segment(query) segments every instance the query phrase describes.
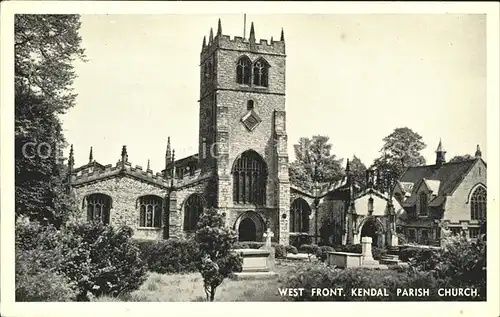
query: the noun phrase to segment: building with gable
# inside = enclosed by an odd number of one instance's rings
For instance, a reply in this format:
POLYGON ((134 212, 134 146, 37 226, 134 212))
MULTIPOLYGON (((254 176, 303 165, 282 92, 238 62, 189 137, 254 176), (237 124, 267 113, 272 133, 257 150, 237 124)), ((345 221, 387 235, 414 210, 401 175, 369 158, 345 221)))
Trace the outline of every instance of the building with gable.
POLYGON ((399 217, 401 231, 406 237, 408 241, 426 245, 440 245, 443 230, 449 230, 453 233, 457 234, 463 231, 472 239, 476 239, 485 233, 486 224, 487 180, 487 164, 482 158, 482 154, 478 144, 474 158, 453 162, 446 162, 445 157, 446 152, 440 141, 436 151, 436 164, 408 168, 401 176, 394 189, 394 195, 404 208, 404 212, 399 217))

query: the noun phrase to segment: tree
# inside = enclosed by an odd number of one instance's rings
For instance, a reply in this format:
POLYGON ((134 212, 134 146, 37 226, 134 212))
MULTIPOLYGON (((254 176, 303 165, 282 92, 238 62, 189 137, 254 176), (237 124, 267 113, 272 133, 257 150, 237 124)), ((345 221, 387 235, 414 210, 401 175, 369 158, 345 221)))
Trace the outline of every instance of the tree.
POLYGON ((397 128, 389 135, 383 139, 384 144, 381 150, 381 156, 376 159, 370 168, 386 171, 394 177, 399 178, 407 167, 414 166, 420 166, 425 164, 425 160, 421 153, 422 150, 426 148, 426 145, 419 134, 406 127, 402 128, 397 128))
POLYGON ((460 162, 474 159, 474 157, 473 156, 469 154, 464 154, 466 155, 457 156, 453 157, 450 161, 451 162, 460 162))
POLYGON ((70 208, 67 202, 63 180, 65 166, 60 158, 65 144, 59 116, 74 105, 76 96, 71 86, 76 76, 72 64, 76 58, 84 61, 84 50, 80 47, 81 39, 78 32, 80 28, 80 19, 78 15, 39 15, 21 14, 15 16, 14 37, 15 71, 15 155, 16 217, 22 214, 44 222, 51 222, 57 225, 64 221, 65 215, 70 208))
POLYGON ((316 182, 324 187, 328 187, 341 179, 343 175, 342 159, 336 159, 336 157, 332 152, 332 146, 329 142, 329 137, 317 135, 310 138, 300 138, 298 144, 294 144, 294 149, 296 160, 290 164, 289 170, 290 180, 292 183, 296 184, 305 189, 311 189, 313 184, 316 182))
POLYGON ((200 252, 197 266, 204 280, 204 287, 207 300, 214 301, 216 290, 221 283, 234 272, 241 271, 242 265, 242 259, 240 255, 233 252, 233 246, 238 238, 236 232, 224 225, 225 219, 225 215, 221 214, 216 208, 210 208, 202 214, 198 223, 195 238, 199 245, 200 252))
POLYGON ((355 154, 350 162, 350 167, 353 178, 355 181, 361 184, 365 184, 366 182, 366 174, 367 168, 363 162, 357 157, 356 158, 355 154))

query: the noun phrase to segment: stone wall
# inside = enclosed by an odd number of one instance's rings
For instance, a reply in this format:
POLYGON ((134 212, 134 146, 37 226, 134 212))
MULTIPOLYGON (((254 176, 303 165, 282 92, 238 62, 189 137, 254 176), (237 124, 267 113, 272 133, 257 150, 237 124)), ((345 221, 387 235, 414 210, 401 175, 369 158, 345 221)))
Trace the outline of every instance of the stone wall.
MULTIPOLYGON (((461 221, 471 221, 470 203, 469 200, 473 189, 475 189, 478 184, 483 184, 485 187, 487 183, 487 170, 483 160, 477 160, 477 161, 466 176, 464 178, 459 186, 457 187, 452 196, 447 197, 444 215, 442 220, 457 224, 461 221)), ((475 220, 474 223, 478 223, 475 220)))
MULTIPOLYGON (((83 198, 90 194, 97 193, 106 194, 112 198, 112 207, 110 211, 110 224, 115 226, 124 225, 130 226, 134 231, 134 237, 138 238, 161 239, 163 233, 162 229, 139 228, 139 207, 137 203, 138 198, 145 195, 155 195, 163 199, 166 205, 167 188, 158 186, 127 176, 119 176, 84 184, 74 188, 75 197, 81 209, 81 218, 87 220, 87 213, 83 198)), ((170 224, 175 226, 179 223, 179 218, 170 216, 170 224)))

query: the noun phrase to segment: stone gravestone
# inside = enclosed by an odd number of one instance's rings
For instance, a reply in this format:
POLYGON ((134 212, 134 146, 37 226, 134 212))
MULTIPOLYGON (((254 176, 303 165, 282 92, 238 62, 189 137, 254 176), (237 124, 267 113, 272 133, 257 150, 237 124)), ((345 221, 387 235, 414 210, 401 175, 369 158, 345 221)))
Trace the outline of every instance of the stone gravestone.
POLYGON ((362 248, 362 261, 361 266, 366 267, 371 267, 388 268, 384 265, 380 265, 378 261, 374 260, 372 254, 372 238, 370 237, 363 237, 361 238, 362 248))
POLYGON ((268 228, 264 234, 263 235, 265 239, 265 243, 261 248, 261 249, 265 249, 269 251, 270 253, 268 259, 268 266, 270 270, 271 271, 275 271, 275 250, 272 246, 271 244, 271 240, 274 235, 272 231, 268 228))

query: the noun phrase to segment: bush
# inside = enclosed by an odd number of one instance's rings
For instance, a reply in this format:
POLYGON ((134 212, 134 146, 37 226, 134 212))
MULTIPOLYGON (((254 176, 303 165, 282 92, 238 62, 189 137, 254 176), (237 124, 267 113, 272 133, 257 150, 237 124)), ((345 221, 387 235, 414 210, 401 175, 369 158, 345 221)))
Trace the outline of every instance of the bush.
POLYGON ((399 251, 399 259, 404 262, 409 262, 411 258, 415 257, 415 256, 419 251, 421 248, 416 247, 404 246, 405 247, 401 247, 399 251))
POLYGON ((135 290, 146 280, 147 264, 139 258, 139 251, 131 238, 133 232, 131 228, 125 226, 116 228, 93 223, 73 223, 68 225, 62 233, 68 236, 67 242, 71 243, 71 250, 68 262, 62 267, 64 274, 77 283, 79 291, 77 298, 85 301, 89 300, 89 293, 96 297, 104 295, 115 296, 135 290))
POLYGON ((141 259, 147 263, 148 268, 150 271, 162 274, 169 273, 184 273, 195 272, 197 271, 196 262, 198 258, 199 249, 198 245, 194 239, 173 239, 169 240, 134 240, 140 251, 139 255, 141 259))
POLYGON ((305 245, 301 245, 299 249, 300 252, 305 253, 310 255, 314 255, 318 252, 319 248, 316 244, 303 244, 305 245))
POLYGON ((44 277, 54 279, 54 285, 47 286, 47 295, 43 297, 52 296, 58 288, 62 296, 67 293, 66 297, 60 297, 60 301, 72 299, 87 301, 92 296, 108 295, 112 296, 133 291, 138 288, 146 279, 146 265, 138 256, 138 249, 131 242, 132 229, 125 227, 115 228, 98 224, 82 223, 73 223, 62 229, 58 230, 50 226, 42 226, 36 223, 28 222, 17 222, 16 227, 16 251, 18 255, 16 265, 16 273, 19 283, 16 287, 16 293, 26 300, 30 300, 41 291, 36 288, 45 287, 44 277), (38 275, 42 277, 39 283, 34 283, 31 288, 28 281, 21 278, 24 272, 30 272, 31 277, 38 275), (30 257, 39 258, 33 263, 25 263, 31 261, 30 257), (69 289, 76 289, 76 297, 69 289), (65 280, 69 284, 63 287, 65 280))
POLYGON ((383 248, 375 247, 377 246, 372 246, 372 256, 375 260, 379 260, 388 253, 387 250, 388 249, 383 248))
POLYGON ((407 301, 440 300, 437 296, 422 297, 396 297, 396 288, 425 288, 436 289, 437 282, 430 273, 424 272, 417 272, 413 273, 403 272, 398 272, 394 270, 377 270, 362 268, 350 268, 343 270, 339 270, 326 265, 323 263, 312 266, 299 268, 295 274, 283 281, 283 287, 298 288, 304 288, 302 296, 290 297, 289 300, 300 301, 407 301), (361 288, 365 289, 378 288, 387 288, 389 295, 388 297, 380 296, 352 296, 350 290, 355 288, 361 288), (312 288, 323 288, 332 289, 339 288, 343 289, 343 293, 332 294, 332 296, 322 296, 312 295, 312 288))
POLYGON ((362 248, 361 244, 347 244, 349 245, 345 245, 341 246, 341 252, 353 253, 357 253, 361 254, 362 252, 362 248))
POLYGON ((64 260, 60 249, 48 250, 40 247, 35 249, 25 250, 16 247, 15 258, 15 285, 16 289, 15 293, 16 301, 45 301, 58 302, 75 300, 76 294, 76 285, 63 275, 55 270, 63 264, 64 260))
POLYGON ((307 244, 305 245, 312 244, 312 237, 306 234, 298 234, 300 235, 296 235, 290 236, 290 245, 294 246, 294 247, 298 248, 302 245, 307 244))
POLYGON ((286 246, 278 244, 276 245, 274 245, 275 251, 275 258, 286 258, 287 251, 286 246))
POLYGON ((446 287, 454 288, 465 287, 470 287, 478 289, 480 300, 486 300, 486 242, 473 243, 466 238, 459 236, 448 238, 443 248, 437 249, 426 249, 422 248, 416 251, 415 255, 410 259, 410 268, 417 271, 429 271, 446 287))
POLYGON ((328 252, 335 252, 335 250, 334 248, 330 246, 325 245, 319 247, 316 254, 317 259, 324 262, 327 258, 328 252))
POLYGON ((289 253, 294 254, 298 254, 298 251, 296 247, 291 245, 286 245, 285 248, 287 254, 289 253))

